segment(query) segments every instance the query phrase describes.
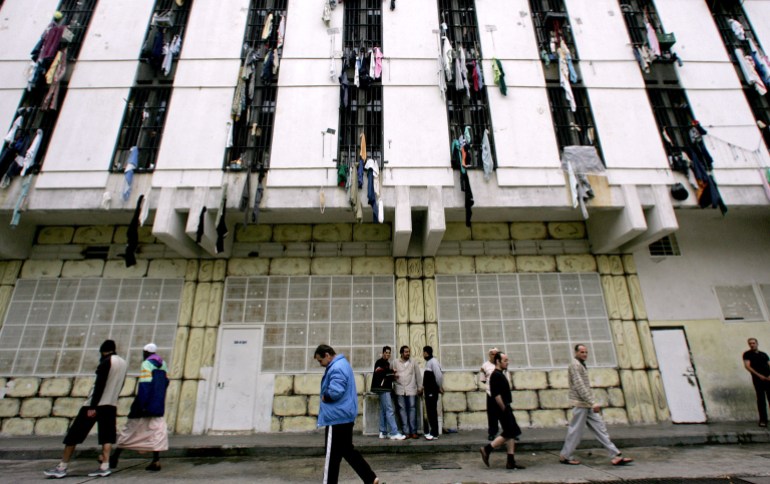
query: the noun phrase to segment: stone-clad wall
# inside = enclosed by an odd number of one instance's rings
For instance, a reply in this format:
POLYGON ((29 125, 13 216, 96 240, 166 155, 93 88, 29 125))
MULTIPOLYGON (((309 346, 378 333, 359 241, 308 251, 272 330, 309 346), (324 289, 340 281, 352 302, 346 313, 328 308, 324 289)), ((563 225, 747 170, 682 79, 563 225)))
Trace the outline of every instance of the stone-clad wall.
MULTIPOLYGON (((193 431, 201 370, 213 368, 225 279, 229 276, 275 275, 396 275, 396 341, 381 344, 408 345, 421 364, 421 348, 428 343, 436 349, 439 358, 435 274, 530 272, 600 272, 618 358, 618 369, 595 369, 590 372, 599 402, 607 406, 603 414, 609 423, 648 423, 670 419, 634 262, 632 256, 594 256, 588 253, 552 255, 440 256, 434 258, 334 257, 233 258, 228 260, 139 259, 137 265, 127 269, 122 260, 80 260, 34 259, 23 261, 0 261, 0 322, 6 310, 17 278, 97 277, 108 278, 156 277, 185 279, 172 361, 170 365, 166 418, 171 430, 185 435, 193 431)), ((94 377, 66 378, 8 378, 0 373, 0 431, 5 435, 62 435, 82 404, 94 377)), ((568 415, 566 369, 546 371, 516 371, 511 375, 516 416, 522 426, 545 427, 565 425, 568 415)), ((294 225, 239 227, 235 242, 310 242, 387 241, 391 239, 390 225, 327 224, 314 226, 294 225)), ((272 431, 308 431, 316 428, 320 375, 276 375, 272 411, 272 431)), ((445 241, 523 241, 585 239, 585 228, 582 223, 526 223, 476 223, 470 230, 462 224, 448 224, 445 241)), ((467 429, 486 427, 485 396, 472 372, 450 372, 446 376, 443 410, 445 428, 467 429)), ((37 245, 54 248, 71 244, 90 245, 125 244, 125 227, 46 227, 39 232, 37 245)), ((121 393, 118 414, 122 424, 135 393, 136 379, 128 378, 121 393)), ((370 374, 356 374, 360 411, 364 392, 369 387, 370 374)), ((149 228, 141 227, 139 243, 158 248, 149 228)), ((362 429, 360 416, 356 428, 362 429)))

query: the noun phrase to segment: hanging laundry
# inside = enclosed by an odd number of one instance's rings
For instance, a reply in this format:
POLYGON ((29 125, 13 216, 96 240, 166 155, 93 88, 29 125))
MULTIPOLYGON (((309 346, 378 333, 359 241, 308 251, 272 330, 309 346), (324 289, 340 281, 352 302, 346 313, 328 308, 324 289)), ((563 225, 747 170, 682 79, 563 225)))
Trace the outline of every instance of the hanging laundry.
POLYGON ((558 49, 559 69, 559 78, 560 84, 565 94, 566 99, 569 103, 571 112, 576 112, 576 103, 569 79, 569 70, 565 50, 560 48, 558 49))
MULTIPOLYGON (((217 225, 216 230, 217 236, 215 246, 216 253, 220 253, 224 251, 224 242, 229 232, 226 223, 226 217, 227 199, 225 194, 222 201, 217 225)), ((226 187, 224 189, 226 192, 226 187)))
POLYGON ((24 154, 27 150, 30 143, 30 136, 21 132, 13 142, 3 149, 0 155, 0 172, 3 176, 0 180, 0 188, 8 188, 13 177, 17 176, 20 171, 23 164, 24 154))
POLYGON ((22 183, 20 193, 16 203, 13 211, 11 220, 9 224, 12 228, 18 227, 20 220, 21 215, 21 211, 24 209, 24 205, 28 197, 29 192, 33 177, 27 175, 22 183))
POLYGON ((373 79, 380 79, 382 72, 382 67, 383 53, 379 47, 374 47, 374 60, 375 58, 374 67, 374 74, 373 79))
POLYGON ((201 210, 199 217, 198 225, 196 231, 196 237, 195 241, 198 245, 201 243, 205 228, 205 215, 207 211, 207 207, 203 206, 201 210))
POLYGON ((460 53, 459 57, 460 67, 460 71, 462 79, 462 84, 467 96, 470 100, 470 91, 468 79, 468 75, 465 49, 460 45, 460 53))
POLYGON ((439 52, 437 60, 438 60, 437 72, 438 74, 438 86, 441 97, 443 101, 446 101, 446 91, 447 89, 445 71, 444 58, 442 52, 439 52))
POLYGON ((340 86, 340 107, 347 110, 349 103, 349 82, 346 70, 346 67, 344 59, 342 62, 343 63, 341 71, 339 78, 340 86))
POLYGON ((46 75, 46 80, 50 87, 42 103, 41 108, 43 110, 58 110, 58 101, 61 81, 65 75, 67 67, 67 49, 66 47, 60 52, 46 75))
POLYGON ((323 11, 321 17, 323 22, 328 26, 326 27, 330 26, 331 16, 331 9, 329 1, 325 0, 324 1, 323 11))
POLYGON ((367 198, 368 204, 372 207, 373 223, 378 223, 377 190, 376 186, 379 182, 379 168, 377 164, 373 159, 368 158, 364 166, 367 176, 367 198))
POLYGON ((692 161, 692 169, 698 184, 698 188, 696 195, 698 199, 698 203, 701 208, 719 208, 723 216, 728 210, 722 199, 716 183, 708 167, 698 155, 695 150, 689 149, 688 153, 692 161))
POLYGON ((251 219, 252 223, 258 223, 259 213, 261 201, 263 197, 264 191, 264 182, 266 171, 264 167, 260 165, 258 172, 258 180, 257 189, 255 195, 255 199, 252 210, 252 215, 251 219))
POLYGON ((161 69, 166 76, 170 73, 173 63, 173 58, 178 55, 181 49, 181 38, 179 35, 175 35, 171 41, 164 44, 163 49, 163 60, 161 65, 161 69))
POLYGON ((349 180, 350 182, 349 197, 349 201, 354 211, 354 216, 357 223, 361 223, 363 219, 362 209, 358 189, 358 185, 354 179, 356 175, 354 171, 354 167, 352 165, 350 168, 349 180))
POLYGON ((489 130, 485 128, 482 138, 482 152, 481 150, 482 163, 484 174, 484 180, 487 181, 490 179, 491 173, 494 167, 494 162, 492 156, 491 149, 491 145, 489 139, 489 130))
POLYGON ((452 169, 456 170, 460 170, 462 165, 462 153, 460 141, 458 139, 454 139, 451 144, 450 151, 450 161, 452 169))
POLYGON ((501 63, 498 59, 494 58, 492 60, 492 64, 494 81, 498 86, 502 95, 505 96, 507 95, 507 87, 505 83, 505 74, 501 63))
POLYGON ((357 161, 357 166, 358 174, 357 172, 358 188, 359 190, 363 188, 363 184, 364 164, 368 157, 367 155, 366 140, 365 133, 362 132, 360 135, 359 142, 360 146, 359 151, 359 158, 357 161))
POLYGON ((127 243, 124 256, 126 268, 136 265, 136 253, 139 243, 138 229, 140 216, 144 200, 144 196, 140 195, 137 201, 134 213, 126 232, 127 243))
POLYGON ((138 157, 139 151, 137 146, 132 146, 129 151, 129 155, 124 168, 124 179, 125 177, 124 189, 122 195, 124 201, 128 200, 131 194, 134 172, 138 166, 138 157))
POLYGON ((37 129, 35 136, 31 144, 24 157, 22 168, 20 175, 25 176, 30 167, 34 164, 44 134, 42 129, 37 129))
POLYGON ((246 90, 246 86, 248 78, 248 66, 244 66, 240 69, 231 110, 231 116, 233 120, 238 121, 246 107, 247 101, 246 90))
POLYGON ((396 0, 391 0, 390 5, 390 9, 391 11, 395 10, 396 6, 396 0))
POLYGON ((269 40, 273 27, 273 20, 274 16, 272 12, 269 12, 266 18, 261 35, 261 40, 265 41, 269 40))
POLYGON ((660 57, 661 55, 661 51, 656 31, 655 30, 646 17, 644 20, 648 44, 650 49, 655 56, 660 57))
POLYGON ((361 63, 361 59, 357 54, 356 58, 354 74, 354 84, 357 88, 360 87, 360 77, 361 63))
POLYGON ((375 73, 376 67, 376 61, 373 49, 369 49, 367 53, 368 55, 368 75, 371 80, 376 79, 375 73))
POLYGON ((652 60, 651 56, 645 55, 645 50, 649 53, 649 49, 645 46, 639 47, 633 47, 633 53, 642 71, 646 73, 650 73, 650 67, 652 60))
POLYGON ((17 131, 23 124, 24 120, 23 116, 19 115, 14 120, 11 127, 6 135, 4 139, 4 144, 11 144, 15 140, 17 131))
POLYGON ((268 85, 272 83, 273 77, 273 65, 275 61, 275 54, 274 50, 269 50, 266 55, 264 61, 262 71, 260 78, 261 78, 264 84, 268 85))
POLYGON ((442 39, 442 51, 443 65, 446 78, 447 82, 451 82, 453 79, 453 51, 452 46, 448 38, 445 35, 442 39))
POLYGON ((752 40, 748 39, 750 54, 759 75, 767 87, 770 83, 770 67, 768 64, 766 56, 760 51, 752 40))
POLYGON ((741 23, 734 19, 731 18, 726 21, 734 33, 737 39, 742 41, 746 40, 745 31, 741 23))
POLYGON ((574 84, 578 81, 578 77, 573 65, 571 53, 568 47, 562 38, 560 45, 559 50, 563 52, 566 59, 569 75, 570 82, 574 84))
POLYGON ((742 73, 747 83, 753 86, 756 91, 761 95, 767 94, 767 89, 764 83, 755 69, 754 62, 751 57, 745 55, 741 48, 735 48, 734 53, 742 73))
POLYGON ((470 228, 471 226, 472 208, 475 202, 474 201, 473 195, 467 171, 463 167, 460 174, 460 187, 462 192, 464 192, 464 203, 465 211, 466 227, 470 228))
POLYGON ((282 12, 280 15, 280 19, 278 27, 277 36, 277 41, 276 48, 281 49, 284 43, 286 22, 285 16, 282 12))
POLYGON ((244 185, 243 187, 239 204, 239 210, 244 212, 244 219, 243 224, 248 226, 249 222, 249 206, 251 187, 251 173, 249 169, 246 174, 244 185))

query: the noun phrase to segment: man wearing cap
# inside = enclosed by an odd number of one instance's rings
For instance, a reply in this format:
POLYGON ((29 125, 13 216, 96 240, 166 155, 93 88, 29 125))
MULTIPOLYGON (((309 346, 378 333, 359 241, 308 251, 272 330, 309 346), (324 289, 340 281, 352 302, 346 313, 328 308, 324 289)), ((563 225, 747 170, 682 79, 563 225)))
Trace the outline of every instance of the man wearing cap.
POLYGON ((111 474, 108 463, 111 449, 116 440, 116 414, 119 395, 124 383, 127 369, 126 361, 116 354, 116 346, 114 340, 105 340, 99 349, 101 356, 96 372, 96 379, 88 397, 77 416, 68 430, 63 442, 65 447, 61 461, 57 466, 43 472, 47 476, 57 478, 66 477, 68 464, 75 450, 76 446, 84 441, 94 424, 98 424, 98 442, 102 446, 101 463, 99 469, 87 475, 91 477, 105 477, 111 474))
POLYGON ((165 398, 168 385, 167 371, 167 365, 157 353, 157 346, 152 342, 143 347, 143 360, 138 381, 137 395, 131 406, 127 422, 119 437, 116 449, 109 461, 110 468, 116 468, 121 454, 124 449, 129 449, 141 452, 153 452, 153 458, 151 462, 145 469, 149 471, 160 471, 161 467, 159 460, 160 452, 168 450, 168 434, 166 422, 163 417, 165 409, 165 398))

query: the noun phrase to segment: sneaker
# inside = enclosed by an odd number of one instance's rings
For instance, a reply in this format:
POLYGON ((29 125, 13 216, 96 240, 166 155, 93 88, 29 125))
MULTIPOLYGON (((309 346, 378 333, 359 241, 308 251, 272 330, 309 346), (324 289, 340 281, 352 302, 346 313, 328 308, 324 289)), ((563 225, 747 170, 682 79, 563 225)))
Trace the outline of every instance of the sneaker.
POLYGON ((379 435, 379 439, 383 439, 387 438, 387 434, 384 432, 380 432, 379 435))
POLYGON ((110 475, 111 475, 111 471, 108 467, 108 469, 102 469, 100 468, 88 474, 89 477, 106 477, 110 475))
POLYGON ((68 469, 57 466, 56 467, 44 471, 44 475, 54 478, 63 478, 67 476, 67 470, 68 469))
POLYGON ((389 436, 390 441, 391 440, 405 440, 406 438, 406 436, 400 433, 399 433, 389 436))
POLYGON ((433 435, 429 434, 425 434, 424 437, 425 439, 430 441, 435 440, 439 437, 434 437, 433 435))

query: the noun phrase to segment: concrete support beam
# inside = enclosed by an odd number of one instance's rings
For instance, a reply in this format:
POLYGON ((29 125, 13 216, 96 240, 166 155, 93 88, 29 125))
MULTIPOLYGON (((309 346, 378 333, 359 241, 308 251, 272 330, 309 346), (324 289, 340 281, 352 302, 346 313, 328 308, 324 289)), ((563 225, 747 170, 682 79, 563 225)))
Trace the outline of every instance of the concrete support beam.
POLYGON ((160 191, 156 213, 153 225, 153 235, 159 240, 173 250, 182 257, 187 258, 196 258, 200 256, 200 249, 190 237, 185 233, 185 214, 181 212, 177 211, 176 205, 178 194, 176 188, 164 187, 160 191))
POLYGON ((625 253, 631 253, 656 241, 665 236, 678 230, 678 224, 668 187, 664 185, 656 185, 651 187, 654 201, 654 205, 650 208, 644 211, 648 227, 646 231, 622 246, 621 251, 625 253))
POLYGON ((635 185, 621 185, 621 191, 625 202, 623 208, 618 211, 605 211, 593 213, 586 223, 593 254, 598 254, 614 252, 623 245, 647 230, 647 225, 637 190, 635 185))
POLYGON ((195 187, 190 205, 185 228, 185 233, 192 241, 196 241, 198 228, 201 221, 201 212, 204 206, 207 209, 203 217, 204 232, 199 246, 211 255, 215 255, 216 235, 216 223, 218 216, 218 206, 213 206, 208 202, 209 198, 209 187, 195 187))
POLYGON ((393 227, 393 242, 392 246, 393 248, 392 257, 406 257, 409 246, 409 242, 412 234, 412 219, 410 199, 410 188, 407 186, 396 186, 396 194, 395 213, 393 227))
POLYGON ((422 243, 423 247, 422 256, 433 256, 436 254, 440 244, 446 231, 446 222, 443 203, 442 192, 442 188, 437 186, 430 186, 428 189, 428 208, 426 221, 422 235, 423 239, 422 243))

